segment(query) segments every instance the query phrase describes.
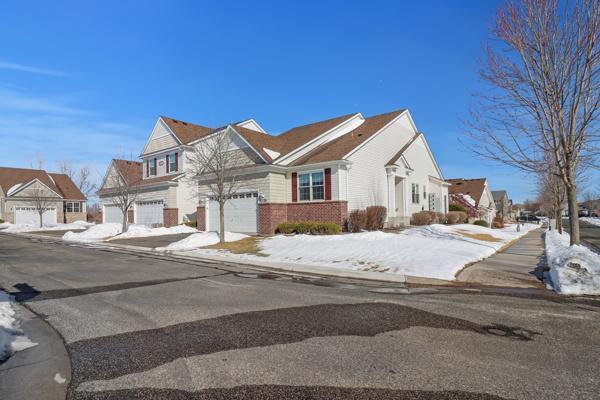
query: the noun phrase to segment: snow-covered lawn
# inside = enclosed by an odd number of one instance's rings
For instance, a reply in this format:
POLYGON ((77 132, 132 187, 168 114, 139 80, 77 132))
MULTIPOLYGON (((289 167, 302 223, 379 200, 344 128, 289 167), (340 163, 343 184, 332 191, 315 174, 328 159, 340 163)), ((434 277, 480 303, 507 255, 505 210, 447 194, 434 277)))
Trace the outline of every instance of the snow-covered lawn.
POLYGON ((583 222, 587 222, 586 223, 598 226, 600 226, 600 217, 582 217, 579 219, 583 222))
POLYGON ((143 225, 131 224, 126 232, 122 234, 122 225, 119 223, 106 223, 96 225, 85 231, 81 232, 68 232, 63 235, 63 239, 67 241, 76 241, 87 242, 108 240, 137 238, 146 237, 198 232, 195 228, 189 227, 184 225, 180 225, 167 228, 166 227, 152 228, 143 225))
MULTIPOLYGON (((219 235, 215 232, 200 232, 192 235, 179 241, 172 243, 165 247, 156 248, 157 251, 188 251, 197 250, 202 247, 219 243, 219 235)), ((229 242, 243 239, 249 237, 243 234, 230 232, 225 232, 225 241, 229 242)))
POLYGON ((565 232, 561 235, 555 230, 545 232, 545 242, 547 261, 550 268, 550 277, 553 286, 556 291, 564 294, 583 294, 600 295, 600 256, 586 247, 580 245, 574 246, 569 246, 569 235, 565 232))
MULTIPOLYGON (((259 245, 261 252, 267 255, 262 257, 246 254, 227 254, 236 257, 258 260, 316 265, 363 271, 372 271, 451 280, 455 279, 455 274, 468 264, 488 257, 506 244, 540 226, 530 224, 522 225, 519 232, 514 224, 502 229, 493 229, 472 225, 462 224, 449 226, 443 225, 434 225, 409 229, 399 233, 367 232, 328 236, 297 235, 293 236, 280 235, 262 240, 259 245)), ((216 250, 198 250, 204 254, 214 254, 216 250)))
POLYGON ((0 361, 4 360, 17 351, 20 351, 36 345, 27 338, 20 329, 19 326, 16 309, 9 295, 3 291, 0 291, 0 361))
POLYGON ((46 224, 41 229, 38 225, 22 224, 14 224, 7 222, 0 224, 0 229, 4 232, 12 232, 16 233, 21 232, 46 231, 67 230, 78 230, 85 229, 89 227, 94 225, 94 223, 90 223, 83 221, 75 221, 75 222, 67 224, 60 223, 56 224, 46 224))

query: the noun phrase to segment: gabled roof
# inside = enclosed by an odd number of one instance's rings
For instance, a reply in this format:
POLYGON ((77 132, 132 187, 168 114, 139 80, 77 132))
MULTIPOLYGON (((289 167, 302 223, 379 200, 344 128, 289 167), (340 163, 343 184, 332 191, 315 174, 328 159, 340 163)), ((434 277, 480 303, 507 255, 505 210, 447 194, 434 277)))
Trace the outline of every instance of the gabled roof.
POLYGON ((0 186, 3 192, 7 195, 8 191, 16 185, 22 185, 30 182, 36 179, 61 196, 66 199, 86 201, 86 197, 84 196, 73 182, 67 175, 50 173, 49 175, 45 170, 2 167, 0 167, 0 186))
POLYGON ((454 179, 447 179, 447 182, 451 183, 451 186, 448 188, 449 194, 468 194, 476 201, 478 205, 482 197, 482 195, 485 190, 486 182, 486 178, 467 179, 458 178, 454 179))
POLYGON ((214 131, 214 129, 203 126, 186 122, 163 116, 159 117, 164 121, 172 132, 176 135, 180 142, 187 145, 188 144, 203 137, 207 136, 214 131))
POLYGON ((283 150, 282 149, 283 144, 279 137, 273 136, 260 132, 239 126, 233 126, 233 129, 257 151, 263 159, 270 163, 274 160, 265 149, 272 150, 281 154, 283 150))
POLYGON ((172 174, 153 178, 143 179, 143 163, 139 162, 119 159, 113 159, 113 163, 120 174, 126 181, 128 185, 137 185, 142 186, 154 184, 156 183, 172 181, 184 174, 172 174))
POLYGON ((299 165, 316 163, 343 159, 347 154, 365 142, 389 123, 405 111, 404 109, 395 111, 366 118, 362 124, 353 130, 337 138, 318 147, 295 161, 292 165, 299 165))
POLYGON ((59 190, 64 199, 85 201, 86 197, 75 184, 68 175, 64 174, 53 173, 49 173, 59 190))
POLYGON ((505 190, 502 190, 498 191, 491 191, 494 201, 497 201, 502 200, 503 197, 508 197, 507 195, 507 191, 505 190))
POLYGON ((402 156, 406 151, 422 134, 423 133, 417 132, 391 159, 387 162, 386 166, 390 166, 395 164, 402 156))

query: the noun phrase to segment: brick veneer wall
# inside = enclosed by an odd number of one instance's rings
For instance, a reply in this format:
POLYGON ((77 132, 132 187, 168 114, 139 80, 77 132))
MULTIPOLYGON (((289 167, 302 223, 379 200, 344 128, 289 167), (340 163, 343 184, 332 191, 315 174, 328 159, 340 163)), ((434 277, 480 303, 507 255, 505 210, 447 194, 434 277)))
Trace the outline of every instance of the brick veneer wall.
POLYGON ((299 203, 261 203, 259 206, 259 233, 264 234, 273 234, 278 224, 288 221, 301 221, 334 222, 343 227, 347 219, 347 201, 325 201, 321 202, 299 203))
MULTIPOLYGON (((134 223, 134 210, 128 210, 127 213, 127 219, 129 223, 134 223)), ((121 218, 118 219, 121 220, 121 218)))
MULTIPOLYGON (((72 223, 76 221, 86 221, 88 215, 84 212, 68 212, 64 214, 66 217, 66 223, 72 223)), ((58 218, 62 221, 62 215, 58 218)))
POLYGON ((197 229, 203 231, 206 229, 205 216, 205 207, 203 206, 199 206, 201 207, 197 207, 197 214, 196 212, 197 218, 197 229))
POLYGON ((170 227, 178 225, 178 208, 164 208, 163 211, 163 223, 165 227, 170 227))

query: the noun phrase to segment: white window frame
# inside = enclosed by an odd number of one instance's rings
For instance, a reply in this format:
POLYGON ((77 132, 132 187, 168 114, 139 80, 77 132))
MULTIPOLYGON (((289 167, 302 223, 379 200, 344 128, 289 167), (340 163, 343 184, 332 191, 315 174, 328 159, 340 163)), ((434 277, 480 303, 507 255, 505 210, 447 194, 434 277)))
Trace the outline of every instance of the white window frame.
POLYGON ((177 164, 179 156, 175 157, 175 154, 179 152, 171 152, 173 153, 168 153, 168 164, 169 174, 176 173, 178 172, 178 166, 177 164), (176 168, 172 168, 172 165, 176 166, 174 167, 176 168))
POLYGON ((148 175, 151 176, 157 176, 158 162, 158 161, 155 156, 154 158, 149 159, 147 163, 148 171, 148 175), (156 159, 156 163, 155 161, 156 159), (154 172, 153 170, 154 168, 154 172))
MULTIPOLYGON (((314 170, 297 172, 297 189, 296 187, 298 202, 312 202, 325 201, 325 184, 326 186, 325 177, 325 170, 323 169, 314 170), (312 174, 314 173, 321 173, 323 176, 323 185, 322 183, 323 191, 323 199, 313 199, 313 191, 312 174), (300 194, 300 176, 309 174, 309 200, 302 200, 300 194)), ((316 187, 321 186, 320 184, 316 187)), ((305 187, 307 186, 302 186, 305 187)))
POLYGON ((419 184, 417 183, 412 183, 411 188, 411 196, 412 204, 420 204, 419 196, 420 196, 419 188, 419 184), (415 200, 416 197, 416 202, 415 200))
POLYGON ((77 213, 82 212, 82 207, 81 202, 76 202, 70 201, 65 203, 65 211, 68 213, 77 213), (69 210, 69 205, 71 208, 71 210, 69 210), (77 211, 76 209, 77 207, 77 211))

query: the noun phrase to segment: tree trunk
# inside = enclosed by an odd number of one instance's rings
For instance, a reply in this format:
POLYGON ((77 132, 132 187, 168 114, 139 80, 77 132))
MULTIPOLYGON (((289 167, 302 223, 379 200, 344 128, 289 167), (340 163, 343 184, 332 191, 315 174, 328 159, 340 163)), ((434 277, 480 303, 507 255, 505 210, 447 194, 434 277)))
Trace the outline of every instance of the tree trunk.
POLYGON ((225 202, 221 200, 219 202, 219 212, 220 216, 219 220, 220 224, 219 230, 220 228, 219 235, 219 242, 224 244, 225 240, 225 234, 224 213, 224 208, 225 202))
POLYGON ((562 220, 562 209, 559 209, 557 213, 557 224, 556 228, 558 232, 558 233, 562 235, 563 231, 562 220))
POLYGON ((127 231, 128 217, 128 210, 126 210, 123 212, 122 227, 122 233, 124 233, 127 231))
POLYGON ((566 189, 569 214, 569 222, 570 244, 571 246, 580 244, 579 221, 578 213, 577 194, 577 190, 575 186, 567 186, 566 189))
POLYGON ((40 228, 43 228, 43 212, 39 212, 40 222, 40 228))

